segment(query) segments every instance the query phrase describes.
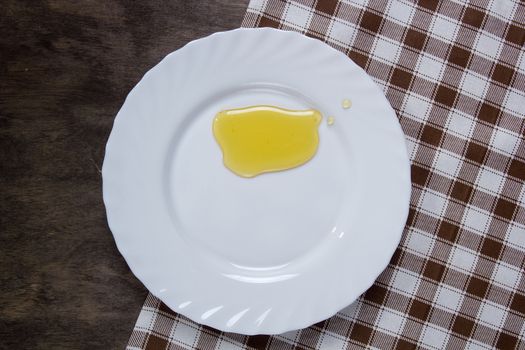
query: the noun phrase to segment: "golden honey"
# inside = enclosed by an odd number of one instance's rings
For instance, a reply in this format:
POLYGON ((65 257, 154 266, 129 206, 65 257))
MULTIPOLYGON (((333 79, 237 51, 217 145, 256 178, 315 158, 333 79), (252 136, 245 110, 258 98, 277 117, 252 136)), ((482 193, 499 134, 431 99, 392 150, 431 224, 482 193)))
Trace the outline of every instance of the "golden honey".
POLYGON ((297 167, 309 161, 316 153, 319 141, 318 127, 322 119, 321 113, 315 109, 301 110, 290 110, 272 106, 260 105, 222 111, 217 114, 213 122, 213 134, 222 151, 224 165, 237 175, 249 178, 263 173, 286 170, 297 167))
POLYGON ((345 109, 349 109, 352 105, 352 103, 350 99, 344 99, 342 102, 342 107, 345 109))

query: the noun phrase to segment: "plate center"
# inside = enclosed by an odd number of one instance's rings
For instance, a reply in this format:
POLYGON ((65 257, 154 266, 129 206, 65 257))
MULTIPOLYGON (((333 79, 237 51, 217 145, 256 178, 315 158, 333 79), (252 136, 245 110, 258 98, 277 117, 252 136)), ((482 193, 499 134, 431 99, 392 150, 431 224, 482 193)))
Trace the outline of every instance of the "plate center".
POLYGON ((213 137, 212 122, 216 113, 222 110, 264 104, 293 109, 320 108, 311 101, 290 89, 264 84, 254 84, 247 87, 240 87, 201 101, 191 115, 183 116, 185 126, 174 137, 174 141, 168 156, 166 190, 169 210, 174 222, 173 234, 180 234, 196 249, 205 254, 211 254, 228 263, 249 268, 270 268, 288 264, 320 246, 323 240, 328 239, 337 225, 345 196, 351 186, 348 154, 336 132, 326 125, 326 115, 319 129, 319 147, 316 155, 306 164, 290 170, 263 174, 253 178, 243 178, 236 175, 223 165, 221 150, 213 137))

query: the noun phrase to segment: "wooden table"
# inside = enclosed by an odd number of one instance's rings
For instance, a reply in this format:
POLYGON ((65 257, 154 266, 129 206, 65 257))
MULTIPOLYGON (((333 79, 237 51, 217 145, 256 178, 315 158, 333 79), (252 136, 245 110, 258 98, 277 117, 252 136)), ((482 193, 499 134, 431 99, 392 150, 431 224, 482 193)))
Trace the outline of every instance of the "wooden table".
POLYGON ((0 0, 0 145, 0 349, 119 349, 125 346, 147 291, 131 273, 116 247, 107 225, 101 192, 101 169, 105 145, 115 116, 130 89, 137 83, 144 73, 166 55, 189 41, 212 33, 240 26, 248 0, 191 1, 187 0, 110 1, 106 0, 73 1, 65 0, 34 1, 0 0))

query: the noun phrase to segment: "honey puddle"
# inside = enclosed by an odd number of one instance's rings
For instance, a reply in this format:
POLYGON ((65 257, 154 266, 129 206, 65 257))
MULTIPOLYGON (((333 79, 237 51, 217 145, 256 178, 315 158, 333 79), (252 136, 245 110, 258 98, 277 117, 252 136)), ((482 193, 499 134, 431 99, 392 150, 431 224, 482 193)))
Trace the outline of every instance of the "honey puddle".
POLYGON ((267 172, 281 171, 297 167, 309 161, 316 153, 319 141, 318 127, 323 117, 319 111, 311 109, 305 110, 290 110, 271 106, 261 105, 222 111, 217 114, 213 122, 213 133, 222 151, 224 165, 237 175, 249 178, 267 172))

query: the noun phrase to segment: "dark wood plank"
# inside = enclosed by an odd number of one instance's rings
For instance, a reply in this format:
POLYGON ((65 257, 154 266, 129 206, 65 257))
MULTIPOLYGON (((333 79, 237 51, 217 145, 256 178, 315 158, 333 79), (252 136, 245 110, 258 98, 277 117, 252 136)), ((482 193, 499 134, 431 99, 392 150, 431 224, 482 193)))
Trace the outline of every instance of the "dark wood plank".
POLYGON ((172 0, 126 1, 89 0, 83 1, 55 0, 44 1, 0 0, 0 151, 0 349, 117 349, 125 346, 147 291, 131 273, 117 250, 107 225, 102 201, 100 169, 105 145, 115 115, 128 92, 146 71, 169 53, 191 40, 219 31, 239 27, 246 8, 247 0, 225 0, 203 1, 172 0))

